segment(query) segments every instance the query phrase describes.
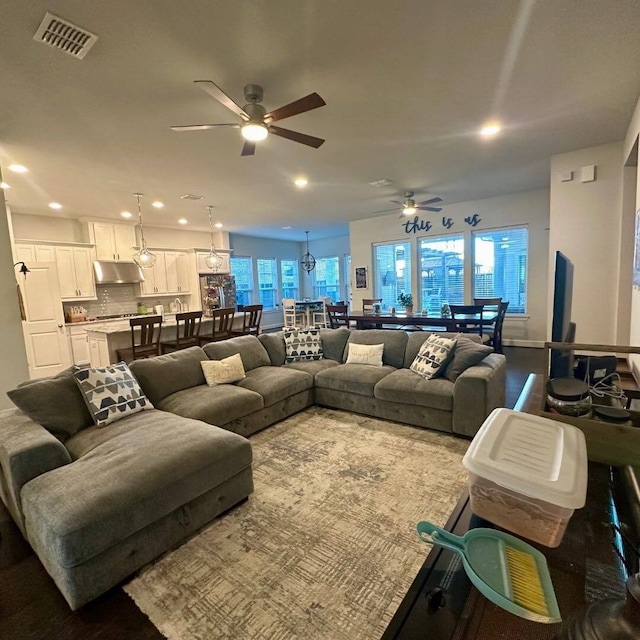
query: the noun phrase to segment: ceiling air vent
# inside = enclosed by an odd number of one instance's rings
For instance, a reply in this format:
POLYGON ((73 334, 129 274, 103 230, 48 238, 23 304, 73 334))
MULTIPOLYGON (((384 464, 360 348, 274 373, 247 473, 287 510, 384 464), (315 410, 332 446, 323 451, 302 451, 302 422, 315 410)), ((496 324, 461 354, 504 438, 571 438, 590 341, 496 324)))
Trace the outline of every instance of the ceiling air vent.
POLYGON ((89 50, 97 41, 98 36, 67 21, 47 12, 34 37, 34 40, 60 50, 79 59, 83 59, 89 50))
POLYGON ((195 201, 204 199, 204 196, 197 195, 189 193, 181 196, 180 195, 180 199, 185 200, 191 200, 195 201))
POLYGON ((383 187, 389 186, 389 185, 393 184, 392 180, 385 178, 378 180, 368 183, 370 185, 378 188, 383 187))

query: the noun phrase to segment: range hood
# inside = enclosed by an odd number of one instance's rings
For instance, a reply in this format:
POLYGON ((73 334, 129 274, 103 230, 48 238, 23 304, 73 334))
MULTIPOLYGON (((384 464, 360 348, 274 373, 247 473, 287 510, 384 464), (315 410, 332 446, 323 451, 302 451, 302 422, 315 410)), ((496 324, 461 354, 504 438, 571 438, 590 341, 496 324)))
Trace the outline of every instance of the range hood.
POLYGON ((97 284, 120 284, 139 283, 144 282, 145 279, 141 268, 133 262, 98 261, 94 261, 93 265, 97 284))

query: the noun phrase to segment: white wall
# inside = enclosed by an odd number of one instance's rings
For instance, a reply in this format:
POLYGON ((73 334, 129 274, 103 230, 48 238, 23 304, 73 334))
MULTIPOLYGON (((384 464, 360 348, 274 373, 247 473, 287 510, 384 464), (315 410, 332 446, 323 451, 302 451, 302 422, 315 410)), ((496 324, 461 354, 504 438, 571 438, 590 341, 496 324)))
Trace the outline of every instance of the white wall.
MULTIPOLYGON (((448 205, 443 212, 421 215, 419 220, 429 220, 433 226, 430 230, 416 233, 407 233, 405 229, 406 218, 399 219, 397 212, 387 216, 366 219, 350 223, 350 241, 353 272, 356 267, 367 267, 369 289, 353 290, 353 309, 361 308, 363 298, 373 296, 372 281, 372 245, 379 242, 408 241, 412 242, 413 282, 414 299, 418 300, 417 260, 419 240, 424 237, 431 237, 448 233, 464 233, 467 248, 471 246, 471 231, 491 229, 503 227, 527 225, 529 230, 529 257, 528 304, 527 319, 507 317, 503 328, 505 342, 539 347, 546 337, 548 248, 549 192, 546 188, 533 191, 448 205), (464 218, 478 214, 481 220, 475 228, 465 223, 464 218), (454 224, 449 231, 441 225, 442 215, 453 220, 454 224)), ((465 264, 465 286, 467 301, 471 303, 471 253, 467 250, 465 264)))
MULTIPOLYGON (((153 227, 148 227, 144 225, 145 238, 150 248, 185 249, 193 249, 195 248, 207 250, 210 248, 210 232, 206 231, 194 231, 187 229, 172 229, 153 227)), ((229 233, 222 231, 214 230, 214 242, 217 249, 229 249, 229 233)))
POLYGON ((555 251, 560 249, 574 264, 572 319, 576 324, 576 341, 599 344, 616 344, 617 338, 618 303, 622 304, 620 313, 625 314, 624 302, 619 295, 618 280, 621 262, 622 204, 622 181, 623 143, 614 143, 553 156, 551 163, 550 214, 548 300, 552 302, 555 251), (581 183, 581 167, 596 165, 596 181, 581 183), (560 174, 573 170, 573 181, 560 182, 560 174))
POLYGON ((87 225, 80 222, 79 220, 44 216, 21 214, 14 211, 12 217, 14 236, 17 240, 43 240, 65 242, 88 242, 88 236, 87 225))
POLYGON ((0 326, 2 326, 2 339, 0 343, 0 409, 5 409, 14 406, 5 394, 8 390, 15 388, 17 384, 28 379, 28 368, 17 294, 17 287, 12 255, 10 232, 10 222, 6 208, 2 191, 0 189, 0 299, 4 302, 0 306, 0 326))

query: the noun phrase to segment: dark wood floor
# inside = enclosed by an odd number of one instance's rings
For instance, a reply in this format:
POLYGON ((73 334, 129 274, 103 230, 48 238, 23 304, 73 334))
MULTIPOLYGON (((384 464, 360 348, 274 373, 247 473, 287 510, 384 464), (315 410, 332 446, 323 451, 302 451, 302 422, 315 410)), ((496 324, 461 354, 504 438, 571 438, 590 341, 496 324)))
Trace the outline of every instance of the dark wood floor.
MULTIPOLYGON (((76 612, 72 612, 37 558, 23 540, 14 524, 8 520, 6 514, 0 516, 0 595, 0 640, 131 640, 163 640, 162 636, 120 587, 116 587, 76 612)), ((505 348, 508 363, 507 372, 506 407, 513 407, 529 373, 541 373, 543 364, 543 349, 505 348)))

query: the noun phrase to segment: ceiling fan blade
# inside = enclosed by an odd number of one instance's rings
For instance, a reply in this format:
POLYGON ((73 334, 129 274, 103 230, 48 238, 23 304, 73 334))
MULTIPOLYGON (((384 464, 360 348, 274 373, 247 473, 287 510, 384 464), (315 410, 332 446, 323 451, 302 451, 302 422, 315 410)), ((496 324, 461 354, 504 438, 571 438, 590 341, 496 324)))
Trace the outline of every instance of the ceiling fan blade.
POLYGON ((419 205, 417 206, 429 205, 438 202, 442 202, 442 198, 438 197, 435 197, 428 200, 417 203, 419 205))
POLYGON ((385 213, 387 213, 397 211, 397 208, 393 208, 393 209, 384 210, 372 212, 372 214, 385 213))
POLYGON ((188 131, 205 130, 222 127, 227 127, 238 128, 242 125, 234 123, 225 123, 223 124, 209 124, 191 125, 173 126, 169 128, 174 131, 188 131))
POLYGON ((208 80, 193 81, 202 89, 241 118, 246 121, 250 119, 248 114, 213 82, 208 80))
POLYGON ((442 211, 442 207, 427 207, 419 206, 418 209, 421 210, 433 212, 438 212, 442 211))
POLYGON ((241 152, 241 156, 245 156, 254 155, 255 153, 256 143, 251 141, 245 141, 241 152))
POLYGON ((269 132, 296 142, 304 144, 318 149, 325 141, 325 140, 305 134, 275 126, 269 126, 269 132))
POLYGON ((393 201, 389 201, 396 204, 397 204, 401 206, 404 206, 404 203, 399 201, 395 201, 395 200, 393 201))
POLYGON ((325 101, 316 93, 312 93, 300 99, 279 108, 265 115, 265 123, 273 122, 315 109, 326 105, 325 101))

